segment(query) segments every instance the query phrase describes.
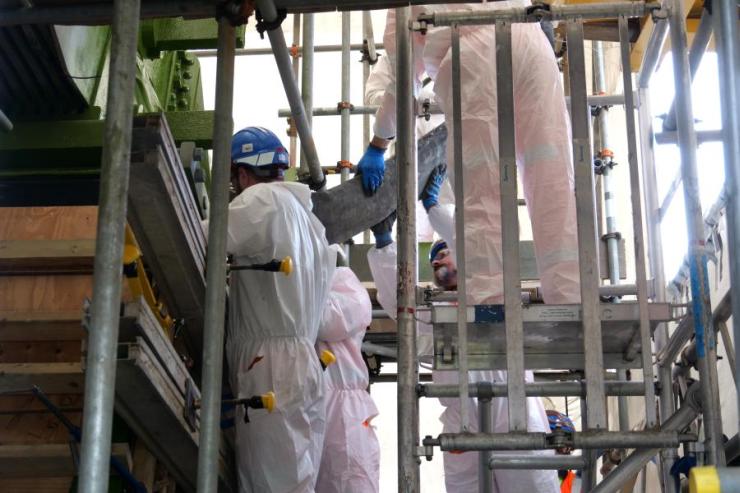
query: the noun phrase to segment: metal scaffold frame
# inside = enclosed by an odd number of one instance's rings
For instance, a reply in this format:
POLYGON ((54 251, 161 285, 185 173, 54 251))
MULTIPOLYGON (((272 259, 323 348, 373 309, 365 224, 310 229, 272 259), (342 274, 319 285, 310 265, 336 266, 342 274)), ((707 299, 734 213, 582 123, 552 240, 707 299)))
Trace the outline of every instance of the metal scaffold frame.
MULTIPOLYGON (((738 24, 735 0, 714 0, 714 15, 703 15, 701 32, 689 55, 680 2, 620 2, 478 12, 437 13, 413 19, 408 5, 395 10, 399 28, 396 38, 396 92, 410 96, 397 101, 398 219, 398 491, 420 492, 419 456, 431 455, 433 448, 481 451, 480 469, 583 468, 591 486, 596 482, 593 455, 567 458, 488 454, 493 450, 539 450, 570 446, 588 451, 608 447, 637 449, 590 492, 614 492, 659 452, 664 491, 673 491, 670 469, 680 444, 698 439, 686 429, 699 415, 703 416, 706 463, 724 466, 717 374, 716 336, 707 280, 704 224, 698 191, 696 154, 697 140, 691 104, 690 80, 712 29, 720 60, 720 88, 724 104, 721 137, 725 149, 727 220, 730 246, 740 239, 740 122, 737 109, 740 100, 738 24), (496 24, 499 119, 513 128, 511 25, 520 22, 536 22, 542 19, 564 20, 567 32, 580 260, 585 381, 526 384, 517 248, 506 248, 504 270, 508 383, 494 385, 468 382, 467 316, 465 283, 464 208, 457 208, 457 247, 461 284, 457 291, 460 385, 420 385, 416 350, 417 252, 415 216, 417 189, 415 115, 411 33, 429 26, 451 26, 453 78, 453 143, 457 178, 455 194, 462 204, 463 176, 459 39, 461 26, 496 24), (642 348, 643 382, 607 381, 604 375, 601 332, 600 291, 589 100, 585 83, 583 19, 618 18, 624 89, 623 103, 627 113, 628 156, 636 264, 635 285, 628 290, 637 294, 639 317, 636 347, 642 348), (661 252, 661 206, 657 192, 653 146, 655 142, 647 88, 669 30, 671 38, 676 96, 669 124, 675 119, 675 139, 681 151, 681 173, 689 234, 691 313, 671 336, 664 322, 654 332, 659 412, 657 417, 648 304, 647 267, 654 281, 653 302, 667 299, 661 252), (480 433, 451 433, 419 440, 419 397, 479 397, 482 420, 480 433), (584 431, 572 433, 528 433, 521 413, 527 396, 581 396, 587 404, 584 431), (620 416, 620 431, 607 431, 605 395, 645 397, 647 431, 630 432, 620 416), (688 388, 676 410, 671 371, 676 356, 689 337, 694 326, 700 382, 688 388), (652 14, 655 22, 633 93, 629 61, 627 18, 652 14), (511 420, 509 433, 492 433, 486 426, 491 398, 508 396, 511 420), (643 218, 648 236, 643 240, 643 218)), ((80 492, 107 491, 112 422, 122 258, 131 140, 135 63, 139 19, 186 14, 193 17, 215 16, 217 7, 209 1, 159 2, 116 0, 110 4, 101 2, 85 12, 64 7, 30 7, 0 15, 0 26, 46 22, 112 25, 111 60, 103 152, 90 331, 86 365, 84 422, 80 469, 80 492)), ((225 298, 229 148, 231 136, 235 46, 233 25, 223 16, 219 22, 213 167, 206 295, 198 492, 217 491, 225 298)), ((311 116, 323 114, 312 106, 313 53, 323 49, 313 46, 313 14, 303 14, 302 95, 281 27, 267 30, 305 156, 301 161, 318 189, 325 180, 310 132, 311 116)), ((518 233, 515 148, 512 136, 502 132, 500 139, 501 186, 504 244, 518 245, 518 233)), ((342 45, 342 55, 341 160, 349 161, 349 115, 364 114, 364 140, 369 140, 369 109, 349 106, 350 13, 342 13, 342 45)), ((363 12, 363 30, 372 57, 376 48, 368 12, 363 12)), ((278 18, 274 1, 256 1, 267 22, 278 18)), ((731 282, 740 282, 740 261, 730 255, 731 282)), ((607 147, 605 119, 597 118, 602 149, 607 147)), ((740 311, 740 289, 730 293, 732 309, 740 311)), ((617 262, 610 261, 611 284, 618 284, 617 262)), ((734 322, 735 341, 740 335, 740 322, 734 322)), ((491 489, 490 481, 481 481, 482 491, 491 489)), ((342 169, 343 180, 348 178, 349 168, 342 169)), ((364 62, 366 80, 370 61, 364 62)), ((616 233, 613 223, 606 233, 616 233)))

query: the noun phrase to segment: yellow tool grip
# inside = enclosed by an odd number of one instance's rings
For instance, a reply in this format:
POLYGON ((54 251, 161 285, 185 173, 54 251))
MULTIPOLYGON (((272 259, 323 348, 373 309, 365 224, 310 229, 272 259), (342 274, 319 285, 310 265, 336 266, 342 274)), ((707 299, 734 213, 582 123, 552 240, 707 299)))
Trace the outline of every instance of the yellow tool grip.
POLYGON ((264 410, 265 408, 268 412, 272 412, 276 404, 276 398, 274 392, 270 391, 265 394, 261 395, 261 399, 264 410))
POLYGON ((690 470, 689 481, 689 489, 690 493, 720 493, 721 491, 719 475, 715 466, 705 466, 703 467, 695 467, 690 470))
POLYGON ((336 356, 329 350, 324 349, 326 350, 323 350, 319 358, 324 368, 328 367, 336 362, 336 356))
POLYGON ((287 276, 288 276, 292 273, 293 269, 293 265, 292 258, 289 256, 285 256, 280 263, 280 266, 279 271, 283 273, 287 276))

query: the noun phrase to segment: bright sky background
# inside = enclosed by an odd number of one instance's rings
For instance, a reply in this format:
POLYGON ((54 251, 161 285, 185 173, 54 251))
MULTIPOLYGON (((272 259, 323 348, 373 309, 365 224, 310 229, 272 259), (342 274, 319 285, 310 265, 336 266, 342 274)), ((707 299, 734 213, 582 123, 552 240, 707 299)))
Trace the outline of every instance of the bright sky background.
MULTIPOLYGON (((236 61, 234 107, 234 130, 253 125, 263 126, 272 130, 288 145, 286 120, 277 117, 278 109, 288 108, 287 100, 272 55, 238 57, 236 61)), ((380 491, 393 491, 397 488, 396 384, 385 383, 372 385, 372 394, 382 414, 374 421, 381 444, 381 478, 380 491)), ((699 120, 696 129, 715 129, 720 127, 716 54, 708 53, 704 58, 693 87, 695 117, 699 120)), ((683 260, 687 244, 682 189, 679 188, 662 224, 666 279, 672 279, 683 260)), ((340 98, 341 53, 315 53, 314 94, 314 107, 335 107, 340 98)), ((721 143, 712 143, 699 146, 698 159, 702 203, 705 213, 716 200, 724 179, 721 143)), ((340 117, 314 117, 314 136, 322 165, 334 165, 339 159, 340 117)), ((673 98, 672 65, 668 55, 652 79, 650 91, 653 114, 657 116, 666 112, 673 98)), ((675 145, 655 146, 659 193, 661 201, 680 166, 678 150, 675 145)), ((317 14, 315 44, 338 44, 340 40, 340 13, 317 14)), ((439 452, 431 462, 422 461, 421 475, 424 492, 444 493, 441 459, 439 452)), ((421 399, 421 435, 436 435, 442 431, 438 418, 443 409, 436 400, 421 399)), ((210 110, 214 107, 215 58, 201 58, 205 107, 210 110)), ((351 70, 351 103, 362 105, 362 66, 359 53, 353 50, 351 70)), ((356 163, 362 155, 362 116, 353 116, 351 123, 351 162, 356 163)), ((631 250, 631 221, 629 209, 621 208, 619 222, 628 240, 628 258, 631 250)), ((260 40, 251 21, 247 28, 247 48, 270 47, 267 40, 260 40)), ((352 43, 362 43, 361 13, 352 13, 352 43)), ((373 11, 375 40, 381 41, 386 11, 373 11)), ((623 165, 615 168, 619 183, 625 185, 629 182, 625 148, 616 150, 624 155, 623 165)), ((283 24, 288 44, 292 42, 292 15, 283 24)), ((529 236, 525 213, 521 213, 523 235, 529 236)), ((572 416, 576 421, 580 414, 576 404, 571 407, 572 416)), ((628 190, 619 190, 628 204, 628 190)), ((330 177, 330 186, 338 181, 338 176, 330 177)), ((395 373, 395 368, 389 365, 384 371, 395 373)), ((655 119, 656 132, 660 127, 660 120, 655 119)))

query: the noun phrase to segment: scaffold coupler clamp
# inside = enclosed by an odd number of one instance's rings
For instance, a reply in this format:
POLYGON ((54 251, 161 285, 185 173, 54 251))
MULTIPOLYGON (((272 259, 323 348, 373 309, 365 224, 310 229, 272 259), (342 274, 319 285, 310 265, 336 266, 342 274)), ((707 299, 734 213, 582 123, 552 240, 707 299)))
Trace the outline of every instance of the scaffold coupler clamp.
POLYGON ((607 148, 605 148, 599 151, 597 156, 594 160, 594 173, 600 175, 604 173, 607 169, 611 170, 612 168, 618 164, 614 159, 614 154, 612 150, 607 148))
POLYGON ((371 66, 376 64, 382 55, 376 52, 374 60, 370 55, 369 46, 367 38, 363 40, 361 51, 362 56, 359 61, 360 63, 367 62, 371 66))
POLYGON ((247 24, 248 19, 255 10, 254 4, 254 0, 228 0, 220 3, 217 7, 216 19, 226 18, 230 23, 234 27, 247 24))
POLYGON ((573 435, 571 432, 567 432, 559 427, 546 436, 547 447, 555 450, 572 448, 574 444, 573 435))
POLYGON ((434 439, 431 435, 426 435, 422 442, 422 447, 418 447, 419 451, 419 455, 425 457, 427 461, 431 461, 433 457, 434 443, 436 441, 438 445, 438 440, 434 439))
POLYGON ((256 28, 259 34, 261 39, 264 39, 264 33, 267 31, 271 31, 279 28, 287 16, 287 10, 283 8, 277 8, 277 18, 274 20, 269 22, 264 19, 259 9, 255 9, 255 17, 257 21, 256 28))
POLYGON ((535 20, 540 21, 544 19, 549 19, 551 12, 551 6, 546 3, 536 3, 526 7, 526 12, 527 16, 532 16, 535 20))
POLYGON ((429 26, 434 24, 434 18, 433 14, 422 14, 415 20, 409 20, 409 26, 410 30, 418 32, 422 35, 426 35, 428 30, 429 26))
POLYGON ((431 110, 431 101, 429 98, 425 98, 420 104, 421 108, 418 114, 418 118, 424 118, 426 121, 430 121, 431 115, 430 108, 431 110))

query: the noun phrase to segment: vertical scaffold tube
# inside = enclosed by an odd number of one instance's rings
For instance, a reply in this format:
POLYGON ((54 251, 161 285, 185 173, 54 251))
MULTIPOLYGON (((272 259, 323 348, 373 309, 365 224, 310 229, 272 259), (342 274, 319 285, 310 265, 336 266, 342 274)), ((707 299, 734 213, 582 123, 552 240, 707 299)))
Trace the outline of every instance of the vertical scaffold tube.
MULTIPOLYGON (((350 154, 350 123, 351 119, 349 103, 350 103, 350 58, 351 12, 346 11, 341 14, 342 18, 341 22, 342 36, 341 67, 341 102, 342 106, 341 113, 341 147, 340 158, 344 164, 349 162, 350 154)), ((341 169, 341 181, 344 182, 349 179, 349 168, 343 166, 341 169)))
MULTIPOLYGON (((305 113, 309 128, 312 126, 313 106, 313 72, 314 50, 314 14, 310 13, 302 14, 303 19, 302 26, 302 45, 301 92, 305 113)), ((305 155, 301 149, 300 170, 300 174, 304 175, 309 173, 308 166, 308 162, 305 155)))
POLYGON ((397 388, 398 410, 398 491, 402 493, 419 493, 419 460, 415 453, 418 442, 418 400, 415 387, 418 381, 418 368, 416 350, 415 290, 417 279, 416 203, 417 193, 417 176, 415 130, 413 114, 412 45, 408 23, 410 12, 409 7, 396 9, 396 20, 398 28, 396 34, 396 94, 408 96, 397 98, 397 136, 396 159, 399 174, 398 189, 398 223, 397 232, 398 254, 397 330, 398 334, 398 384, 397 388))
MULTIPOLYGON (((730 251, 737 252, 740 240, 740 196, 738 184, 740 177, 740 40, 737 12, 737 2, 733 0, 714 0, 713 4, 715 21, 715 43, 718 49, 720 80, 720 96, 722 103, 722 122, 724 145, 725 173, 725 187, 727 200, 727 226, 730 251)), ((731 292, 732 314, 740 314, 740 260, 736 255, 729 255, 731 283, 734 288, 731 292)), ((738 362, 740 343, 740 316, 734 316, 733 320, 735 343, 735 361, 738 362)), ((740 380, 736 375, 736 383, 740 380)))
POLYGON ((689 242, 688 251, 692 305, 697 348, 698 365, 701 382, 705 438, 706 462, 711 465, 724 465, 724 451, 722 440, 716 361, 716 339, 713 326, 707 270, 707 258, 705 249, 704 226, 699 191, 696 150, 697 143, 693 117, 691 90, 691 79, 687 55, 686 27, 681 2, 677 0, 671 0, 670 4, 669 22, 676 98, 675 99, 676 118, 680 153, 687 227, 689 242))
POLYGON ((466 267, 465 234, 464 181, 464 172, 462 138, 461 89, 460 33, 458 25, 454 24, 451 27, 451 68, 453 101, 453 127, 452 131, 453 141, 454 174, 455 178, 454 188, 455 204, 455 221, 457 276, 458 281, 457 292, 458 375, 461 424, 461 432, 469 432, 469 398, 467 324, 467 301, 466 286, 467 282, 466 267))
POLYGON ((220 436, 221 386, 222 382, 226 281, 226 254, 227 244, 231 138, 233 130, 232 112, 234 80, 235 29, 226 18, 221 18, 219 22, 218 48, 216 78, 213 157, 211 188, 211 209, 208 227, 208 245, 206 273, 205 325, 203 347, 203 374, 197 485, 199 493, 217 493, 218 487, 220 436))
POLYGON ((102 150, 102 162, 93 283, 93 294, 87 351, 81 455, 79 475, 79 492, 96 493, 108 490, 116 365, 116 347, 118 340, 123 249, 129 175, 134 89, 136 78, 136 58, 140 5, 140 0, 116 0, 114 4, 107 109, 102 150))

